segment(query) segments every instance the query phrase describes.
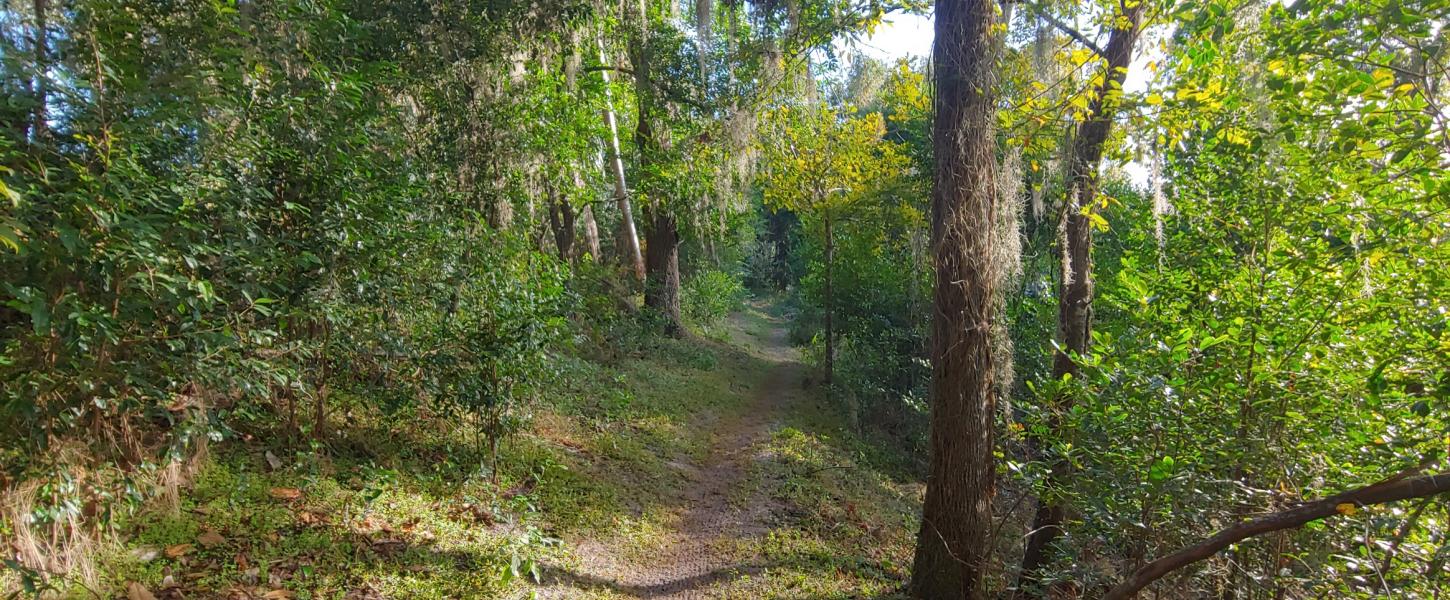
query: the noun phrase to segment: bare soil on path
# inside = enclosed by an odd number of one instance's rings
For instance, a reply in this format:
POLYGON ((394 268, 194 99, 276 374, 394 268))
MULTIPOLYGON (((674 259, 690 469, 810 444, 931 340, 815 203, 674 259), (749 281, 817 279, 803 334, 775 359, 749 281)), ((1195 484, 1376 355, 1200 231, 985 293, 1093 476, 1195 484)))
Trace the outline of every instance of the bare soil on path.
POLYGON ((765 568, 751 553, 751 541, 769 533, 774 506, 771 499, 749 489, 749 471, 759 443, 767 439, 782 415, 783 406, 800 395, 805 371, 787 340, 784 320, 766 316, 770 328, 766 332, 738 315, 732 317, 731 329, 745 350, 768 366, 756 382, 749 382, 754 393, 742 409, 699 421, 710 429, 713 442, 701 462, 683 458, 672 463, 684 472, 687 484, 673 501, 681 508, 659 541, 648 548, 631 548, 627 539, 602 540, 594 539, 565 540, 574 553, 575 564, 551 570, 557 574, 541 591, 541 598, 618 597, 660 599, 719 598, 721 587, 738 578, 757 575, 765 568))

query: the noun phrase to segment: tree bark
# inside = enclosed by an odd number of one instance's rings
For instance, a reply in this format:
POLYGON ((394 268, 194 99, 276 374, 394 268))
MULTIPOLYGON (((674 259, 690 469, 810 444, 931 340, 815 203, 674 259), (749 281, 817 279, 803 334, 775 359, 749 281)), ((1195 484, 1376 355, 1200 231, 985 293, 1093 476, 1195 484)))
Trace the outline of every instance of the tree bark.
POLYGON ((790 236, 793 214, 784 209, 772 210, 767 218, 768 235, 773 249, 771 261, 770 274, 771 281, 778 290, 785 290, 790 282, 790 259, 792 251, 790 236))
MULTIPOLYGON (((653 309, 664 319, 664 333, 673 336, 683 334, 680 305, 680 278, 678 256, 680 241, 677 221, 663 198, 649 198, 644 209, 647 215, 644 298, 646 307, 653 309)), ((663 124, 658 122, 660 108, 653 81, 651 50, 648 41, 648 20, 647 7, 642 4, 639 24, 630 42, 630 54, 635 80, 635 92, 638 105, 635 138, 641 169, 647 172, 669 146, 669 133, 663 124)))
POLYGON ((676 219, 666 210, 656 206, 650 213, 646 231, 646 268, 648 275, 645 286, 645 305, 654 310, 665 319, 665 333, 669 335, 680 335, 683 331, 680 300, 680 278, 678 256, 680 241, 676 219))
MULTIPOLYGON (((614 198, 621 214, 621 218, 618 235, 618 244, 622 262, 630 267, 638 282, 645 281, 645 266, 640 247, 630 199, 628 193, 615 113, 613 107, 612 93, 609 86, 610 80, 608 70, 601 69, 600 73, 605 85, 605 95, 606 105, 604 117, 610 138, 608 162, 614 188, 614 198)), ((599 57, 602 64, 607 64, 602 41, 599 41, 599 57)))
POLYGON ((991 242, 995 212, 995 162, 994 115, 998 43, 994 40, 998 8, 993 0, 937 0, 935 19, 934 68, 937 94, 933 133, 934 173, 932 237, 936 271, 932 341, 930 463, 924 507, 909 592, 915 598, 936 600, 984 598, 984 575, 990 555, 989 540, 995 491, 993 361, 992 329, 995 279, 992 269, 991 242))
MULTIPOLYGON (((1103 83, 1096 87, 1087 120, 1080 125, 1074 139, 1068 184, 1069 198, 1063 207, 1064 215, 1062 290, 1059 296, 1058 319, 1058 348, 1054 353, 1052 375, 1055 380, 1081 376, 1073 355, 1086 355, 1090 348, 1092 306, 1094 291, 1091 257, 1092 225, 1088 214, 1098 194, 1098 170, 1136 42, 1147 3, 1139 2, 1124 11, 1127 27, 1113 30, 1103 56, 1106 61, 1103 83)), ((1042 589, 1028 590, 1040 583, 1041 571, 1050 561, 1050 546, 1061 536, 1068 509, 1061 500, 1050 495, 1062 485, 1071 470, 1065 458, 1054 461, 1043 487, 1049 494, 1038 498, 1033 524, 1027 541, 1017 587, 1019 593, 1041 598, 1042 589)), ((1071 397, 1058 394, 1048 420, 1048 431, 1055 433, 1061 427, 1055 413, 1070 407, 1071 397)), ((1031 439, 1033 452, 1040 450, 1041 440, 1031 439)))
POLYGON ((601 248, 601 242, 597 222, 593 214, 592 205, 586 205, 580 213, 580 219, 583 224, 585 244, 585 251, 596 261, 600 260, 601 248))
POLYGON ((572 205, 565 196, 550 197, 549 216, 550 225, 556 242, 556 247, 560 260, 571 263, 575 255, 575 213, 572 205))
POLYGON ((1353 508, 1437 495, 1450 492, 1450 471, 1436 474, 1414 477, 1398 476, 1376 484, 1353 490, 1245 522, 1223 530, 1205 540, 1145 565, 1105 594, 1102 600, 1126 600, 1153 582, 1172 572, 1208 558, 1227 547, 1249 538, 1273 532, 1300 527, 1310 522, 1341 514, 1346 505, 1353 508))
MULTIPOLYGON (((48 136, 47 110, 48 96, 48 74, 49 66, 47 30, 48 26, 47 13, 49 0, 33 0, 35 30, 32 42, 35 56, 36 71, 34 80, 36 105, 34 111, 31 132, 37 140, 48 136)), ((102 81, 96 84, 103 85, 102 81)))

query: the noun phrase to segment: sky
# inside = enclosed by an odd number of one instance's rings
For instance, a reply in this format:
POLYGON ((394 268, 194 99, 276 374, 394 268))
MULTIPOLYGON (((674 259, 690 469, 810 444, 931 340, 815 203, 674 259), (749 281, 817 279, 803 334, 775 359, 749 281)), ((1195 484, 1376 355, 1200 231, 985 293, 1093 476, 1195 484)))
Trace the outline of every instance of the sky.
MULTIPOLYGON (((884 24, 870 37, 859 43, 858 49, 865 54, 890 62, 898 58, 907 56, 926 57, 930 55, 934 34, 932 18, 928 16, 897 13, 889 15, 884 19, 884 24)), ((1131 93, 1145 92, 1150 85, 1148 63, 1162 57, 1151 37, 1140 42, 1140 48, 1130 66, 1124 89, 1131 93)), ((1146 185, 1150 177, 1148 166, 1139 161, 1132 161, 1122 166, 1131 181, 1140 185, 1146 185)))
MULTIPOLYGON (((898 14, 888 15, 884 20, 884 25, 859 45, 859 49, 867 54, 890 62, 897 58, 907 56, 926 57, 930 55, 934 34, 932 16, 926 15, 898 14)), ((1155 47, 1150 43, 1140 43, 1139 51, 1130 68, 1125 87, 1129 92, 1141 92, 1148 88, 1146 64, 1156 57, 1155 47)))
POLYGON ((907 14, 893 14, 885 17, 885 23, 869 38, 861 43, 860 50, 865 53, 889 62, 897 58, 908 56, 924 57, 929 56, 933 40, 933 26, 931 17, 907 14))

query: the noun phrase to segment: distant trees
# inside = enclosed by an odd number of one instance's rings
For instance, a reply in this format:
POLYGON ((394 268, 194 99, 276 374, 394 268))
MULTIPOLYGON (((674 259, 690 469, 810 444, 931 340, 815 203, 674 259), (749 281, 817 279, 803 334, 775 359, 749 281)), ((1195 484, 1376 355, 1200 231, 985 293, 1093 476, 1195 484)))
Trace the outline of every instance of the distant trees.
POLYGON ((824 275, 824 359, 825 381, 828 386, 833 383, 835 351, 835 301, 832 288, 833 283, 835 223, 854 217, 852 210, 872 189, 890 185, 894 179, 902 176, 907 161, 894 144, 883 140, 885 125, 881 114, 874 112, 854 116, 819 106, 786 106, 770 112, 766 117, 766 133, 762 140, 764 171, 762 181, 763 200, 768 208, 788 210, 809 220, 809 227, 819 223, 823 249, 824 275))

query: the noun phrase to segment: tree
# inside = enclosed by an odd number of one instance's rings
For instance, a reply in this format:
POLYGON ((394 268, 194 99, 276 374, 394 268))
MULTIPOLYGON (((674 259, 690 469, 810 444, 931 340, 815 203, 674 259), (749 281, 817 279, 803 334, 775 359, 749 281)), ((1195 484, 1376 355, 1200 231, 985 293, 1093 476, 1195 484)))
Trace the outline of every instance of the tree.
POLYGON ((779 108, 767 115, 768 127, 762 145, 765 167, 763 175, 763 202, 775 211, 783 209, 819 221, 824 251, 825 379, 827 386, 833 384, 835 349, 835 302, 832 288, 834 264, 834 224, 850 217, 853 209, 873 187, 879 187, 902 173, 907 161, 894 144, 883 140, 886 125, 880 113, 869 113, 859 116, 843 115, 832 109, 816 106, 779 108))
MULTIPOLYGON (((1091 47, 1104 65, 1087 94, 1087 113, 1073 137, 1066 188, 1068 197, 1062 206, 1061 265, 1058 311, 1057 344, 1053 357, 1052 376, 1055 382, 1082 376, 1076 361, 1090 352, 1092 308, 1094 289, 1092 266, 1092 231, 1103 219, 1096 214, 1100 204, 1098 174, 1114 118, 1123 98, 1123 85, 1147 7, 1147 0, 1119 0, 1111 18, 1112 30, 1107 46, 1101 50, 1091 47)), ((1070 466, 1064 457, 1054 461, 1037 503, 1037 508, 1027 541, 1018 584, 1019 592, 1038 582, 1040 573, 1048 561, 1051 544, 1061 535, 1067 509, 1057 491, 1070 466)), ((1050 410, 1065 410, 1071 406, 1070 395, 1058 394, 1050 410)), ((1053 417, 1049 417, 1048 431, 1058 429, 1053 417)))
MULTIPOLYGON (((645 265, 641 252, 630 199, 626 182, 626 177, 608 69, 601 68, 600 73, 604 86, 605 103, 604 118, 608 133, 608 153, 607 160, 613 188, 613 195, 620 214, 620 223, 618 233, 619 252, 622 262, 626 263, 637 280, 642 283, 645 279, 645 265)), ((608 65, 601 40, 600 44, 599 59, 602 65, 608 65)))
POLYGON ((934 64, 937 96, 933 130, 934 172, 932 204, 932 242, 936 263, 931 351, 932 372, 931 387, 930 466, 910 589, 912 596, 925 599, 983 598, 995 488, 995 434, 994 354, 991 336, 996 278, 992 255, 995 208, 995 112, 998 41, 998 5, 991 0, 937 0, 935 20, 934 64))

